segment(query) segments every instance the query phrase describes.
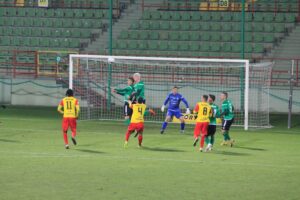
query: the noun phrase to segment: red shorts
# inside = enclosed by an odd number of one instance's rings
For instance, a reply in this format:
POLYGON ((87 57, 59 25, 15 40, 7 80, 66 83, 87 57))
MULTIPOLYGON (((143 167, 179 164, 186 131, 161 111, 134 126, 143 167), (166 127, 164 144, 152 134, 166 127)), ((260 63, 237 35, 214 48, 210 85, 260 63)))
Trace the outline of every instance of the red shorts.
POLYGON ((131 132, 135 131, 139 132, 143 132, 144 128, 144 123, 142 122, 140 123, 130 123, 130 125, 128 127, 128 131, 131 132))
POLYGON ((199 137, 200 133, 202 133, 202 135, 206 136, 208 132, 208 130, 209 122, 197 122, 194 130, 194 137, 199 137))
POLYGON ((62 128, 64 132, 68 131, 68 130, 70 126, 71 131, 74 133, 76 133, 76 130, 77 122, 75 118, 63 118, 62 123, 62 128))

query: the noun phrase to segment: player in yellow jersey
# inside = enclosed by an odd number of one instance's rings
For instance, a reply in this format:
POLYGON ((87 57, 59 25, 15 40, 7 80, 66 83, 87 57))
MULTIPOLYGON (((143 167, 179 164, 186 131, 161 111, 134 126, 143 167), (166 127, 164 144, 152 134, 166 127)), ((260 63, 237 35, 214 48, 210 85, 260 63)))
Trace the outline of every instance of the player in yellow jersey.
POLYGON ((80 107, 77 99, 73 97, 73 91, 72 89, 68 89, 66 92, 66 96, 68 97, 63 98, 58 106, 58 112, 62 114, 63 114, 62 126, 64 142, 65 142, 65 148, 68 149, 69 149, 67 133, 68 129, 70 128, 72 132, 72 141, 75 146, 77 143, 75 138, 76 136, 76 129, 77 123, 76 121, 78 117, 80 111, 80 107))
POLYGON ((128 145, 128 142, 131 134, 136 131, 137 131, 138 137, 138 144, 140 148, 142 145, 143 138, 144 122, 144 116, 146 109, 147 106, 143 103, 144 101, 144 100, 141 96, 140 98, 139 96, 138 101, 136 104, 132 104, 132 102, 129 102, 130 106, 132 109, 132 115, 131 120, 126 133, 125 138, 125 143, 124 145, 125 149, 128 145))
POLYGON ((199 140, 199 137, 201 133, 200 149, 199 149, 202 153, 203 149, 205 140, 205 138, 208 132, 208 127, 210 120, 211 115, 212 117, 212 110, 211 106, 207 103, 208 97, 207 95, 203 95, 200 102, 197 103, 194 110, 194 113, 197 113, 197 117, 196 124, 194 131, 194 140, 195 138, 193 145, 196 146, 196 145, 199 140))

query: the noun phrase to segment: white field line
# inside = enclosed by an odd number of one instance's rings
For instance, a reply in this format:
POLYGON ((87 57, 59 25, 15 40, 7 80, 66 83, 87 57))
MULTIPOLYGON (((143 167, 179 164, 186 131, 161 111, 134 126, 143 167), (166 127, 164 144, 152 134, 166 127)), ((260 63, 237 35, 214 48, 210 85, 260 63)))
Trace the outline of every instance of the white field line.
POLYGON ((142 160, 154 162, 153 161, 171 162, 188 163, 195 163, 202 164, 207 165, 205 164, 224 165, 247 166, 250 166, 266 168, 289 169, 296 169, 300 168, 298 166, 290 165, 278 165, 261 163, 241 162, 230 162, 226 161, 222 162, 214 161, 205 161, 197 160, 179 159, 168 158, 138 157, 121 156, 107 155, 93 155, 71 154, 64 154, 50 153, 30 152, 4 151, 0 151, 1 154, 5 154, 6 158, 8 156, 15 156, 28 158, 56 158, 60 157, 69 158, 79 158, 77 157, 86 158, 95 158, 99 157, 107 159, 120 160, 133 160, 137 161, 142 160))

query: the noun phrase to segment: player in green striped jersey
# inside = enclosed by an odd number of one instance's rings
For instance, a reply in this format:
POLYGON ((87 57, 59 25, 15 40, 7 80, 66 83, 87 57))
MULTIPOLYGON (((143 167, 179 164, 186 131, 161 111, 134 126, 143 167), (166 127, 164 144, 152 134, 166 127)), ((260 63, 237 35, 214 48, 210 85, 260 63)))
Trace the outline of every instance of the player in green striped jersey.
POLYGON ((120 89, 122 88, 115 88, 113 91, 118 94, 124 96, 124 110, 125 124, 129 125, 131 116, 132 114, 132 110, 129 105, 128 100, 130 100, 130 97, 133 91, 134 91, 133 82, 134 84, 134 80, 131 76, 127 81, 127 87, 120 89))
POLYGON ((205 139, 207 144, 205 151, 211 151, 214 144, 215 138, 215 136, 214 136, 216 132, 217 120, 220 116, 220 111, 218 106, 214 103, 215 99, 215 95, 209 94, 208 102, 212 109, 213 113, 212 117, 210 117, 210 122, 208 128, 208 133, 205 139))
POLYGON ((224 137, 224 141, 220 144, 223 145, 228 145, 228 144, 232 147, 234 143, 234 140, 231 139, 229 135, 229 131, 231 126, 234 121, 234 107, 232 103, 228 98, 228 93, 226 92, 222 92, 220 97, 222 102, 221 112, 221 116, 223 116, 222 125, 222 132, 224 137))

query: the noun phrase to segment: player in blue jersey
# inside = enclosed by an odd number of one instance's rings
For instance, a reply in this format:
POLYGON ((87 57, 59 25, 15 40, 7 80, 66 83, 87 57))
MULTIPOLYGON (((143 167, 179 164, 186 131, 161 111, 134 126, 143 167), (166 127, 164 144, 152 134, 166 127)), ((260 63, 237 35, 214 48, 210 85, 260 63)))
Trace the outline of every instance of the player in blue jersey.
POLYGON ((181 123, 181 133, 184 133, 185 123, 183 115, 181 113, 180 106, 179 108, 181 100, 185 105, 186 107, 186 114, 190 114, 190 112, 189 105, 187 101, 182 95, 178 93, 178 87, 174 86, 172 90, 172 93, 169 94, 164 102, 163 106, 161 107, 161 111, 164 112, 166 106, 169 102, 169 104, 165 121, 163 122, 162 127, 160 133, 163 134, 168 124, 174 116, 179 119, 180 119, 181 123))

